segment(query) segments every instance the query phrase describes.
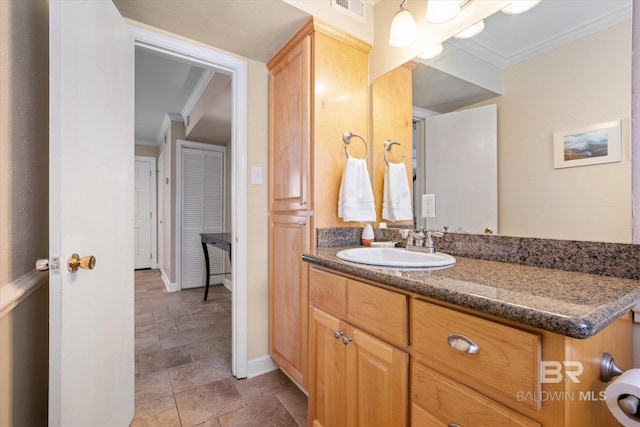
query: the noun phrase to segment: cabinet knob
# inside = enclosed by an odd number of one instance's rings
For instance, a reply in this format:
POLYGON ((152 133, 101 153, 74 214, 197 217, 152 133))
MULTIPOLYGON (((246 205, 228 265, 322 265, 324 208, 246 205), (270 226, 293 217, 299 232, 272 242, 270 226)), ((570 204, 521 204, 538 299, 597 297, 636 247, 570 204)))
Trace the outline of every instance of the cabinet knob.
POLYGON ((462 427, 462 426, 456 423, 450 423, 446 426, 449 427, 462 427))
POLYGON ((307 204, 308 203, 304 200, 302 200, 298 203, 302 206, 303 206, 307 204))
POLYGON ((352 340, 352 337, 348 337, 342 336, 342 341, 344 345, 348 345, 352 340))
POLYGON ((451 334, 448 338, 448 343, 450 347, 458 351, 470 354, 477 354, 480 350, 478 346, 475 342, 469 338, 463 335, 459 334, 451 334))
POLYGON ((343 335, 343 332, 336 330, 334 332, 334 336, 337 340, 338 339, 343 335))
POLYGON ((298 224, 300 227, 304 227, 306 224, 306 222, 304 221, 299 221, 298 224))

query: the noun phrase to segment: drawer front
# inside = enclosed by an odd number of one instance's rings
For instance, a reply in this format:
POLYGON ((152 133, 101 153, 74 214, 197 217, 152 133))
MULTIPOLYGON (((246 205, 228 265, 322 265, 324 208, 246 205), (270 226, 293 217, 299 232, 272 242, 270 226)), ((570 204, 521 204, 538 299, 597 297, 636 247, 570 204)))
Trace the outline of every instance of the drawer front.
POLYGON ((389 342, 403 347, 407 346, 408 326, 408 297, 402 294, 352 280, 348 280, 347 290, 348 294, 348 312, 347 319, 352 323, 384 339, 389 342))
POLYGON ((417 363, 412 363, 412 384, 413 402, 412 415, 414 420, 426 420, 426 426, 444 426, 449 425, 470 426, 479 425, 497 427, 503 426, 508 427, 528 427, 541 426, 537 422, 491 400, 471 389, 417 363), (425 415, 420 409, 428 413, 425 415))
POLYGON ((413 344, 418 359, 422 360, 429 366, 456 379, 478 391, 510 406, 524 406, 538 411, 540 403, 533 399, 517 400, 518 393, 527 392, 540 393, 539 371, 541 347, 541 339, 539 335, 496 323, 467 314, 414 299, 412 331, 413 344), (477 352, 473 352, 473 347, 468 348, 467 337, 477 346, 477 352))
POLYGON ((343 318, 346 318, 347 312, 347 279, 343 277, 319 270, 314 268, 310 268, 309 275, 309 281, 310 285, 309 292, 309 300, 311 304, 324 308, 338 315, 343 318))
POLYGON ((417 427, 448 427, 448 426, 419 406, 414 403, 411 409, 411 425, 417 427))

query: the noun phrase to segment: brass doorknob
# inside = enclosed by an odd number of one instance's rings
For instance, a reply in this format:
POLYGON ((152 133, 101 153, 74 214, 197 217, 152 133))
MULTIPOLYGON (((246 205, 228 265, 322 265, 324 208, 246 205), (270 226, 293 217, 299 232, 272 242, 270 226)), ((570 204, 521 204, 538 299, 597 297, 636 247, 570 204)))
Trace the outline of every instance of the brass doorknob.
POLYGON ((86 256, 81 258, 78 254, 74 253, 69 257, 68 262, 68 268, 70 272, 75 272, 79 268, 87 269, 91 270, 95 267, 96 261, 94 256, 86 256))

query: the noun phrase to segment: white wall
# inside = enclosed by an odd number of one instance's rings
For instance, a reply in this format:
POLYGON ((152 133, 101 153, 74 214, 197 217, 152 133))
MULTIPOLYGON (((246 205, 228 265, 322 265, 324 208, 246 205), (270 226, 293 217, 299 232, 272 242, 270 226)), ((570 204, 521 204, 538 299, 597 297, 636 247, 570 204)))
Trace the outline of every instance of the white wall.
POLYGON ((48 248, 48 66, 48 2, 44 0, 27 1, 0 1, 0 426, 30 426, 47 425, 48 344, 48 274, 34 272, 35 258, 47 256, 48 248))

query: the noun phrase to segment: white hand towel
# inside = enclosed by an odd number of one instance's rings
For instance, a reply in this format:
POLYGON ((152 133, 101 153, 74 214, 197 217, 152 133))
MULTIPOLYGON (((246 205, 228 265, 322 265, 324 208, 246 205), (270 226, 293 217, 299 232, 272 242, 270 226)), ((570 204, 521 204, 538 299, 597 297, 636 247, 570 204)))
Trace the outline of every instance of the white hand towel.
POLYGON ((338 209, 338 216, 345 221, 372 222, 376 221, 376 217, 373 193, 365 159, 358 159, 348 156, 344 170, 339 194, 338 209))
POLYGON ((394 164, 390 162, 384 177, 384 187, 383 198, 382 217, 391 221, 412 220, 413 216, 411 197, 405 164, 403 163, 394 164))

